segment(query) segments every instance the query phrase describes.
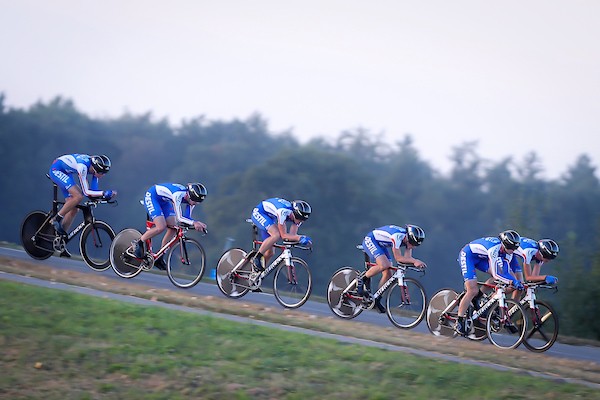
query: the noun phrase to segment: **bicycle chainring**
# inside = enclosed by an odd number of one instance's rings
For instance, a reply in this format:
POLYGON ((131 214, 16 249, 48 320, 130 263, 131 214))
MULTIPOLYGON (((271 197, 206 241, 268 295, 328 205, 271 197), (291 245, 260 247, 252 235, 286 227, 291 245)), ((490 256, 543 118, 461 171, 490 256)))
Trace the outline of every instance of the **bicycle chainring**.
POLYGON ((58 252, 62 253, 65 249, 66 245, 63 237, 62 236, 58 236, 54 238, 53 243, 53 249, 58 252))

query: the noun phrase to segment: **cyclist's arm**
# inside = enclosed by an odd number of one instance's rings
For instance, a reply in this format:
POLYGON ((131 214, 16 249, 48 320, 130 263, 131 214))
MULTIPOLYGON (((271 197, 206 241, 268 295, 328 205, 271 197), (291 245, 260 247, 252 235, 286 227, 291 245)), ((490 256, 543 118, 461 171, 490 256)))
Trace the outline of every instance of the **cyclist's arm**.
POLYGON ((298 229, 297 225, 292 223, 288 233, 288 231, 285 223, 281 224, 277 222, 277 226, 279 230, 280 236, 282 239, 290 241, 296 241, 300 240, 300 236, 297 233, 298 229))
MULTIPOLYGON (((103 191, 99 190, 95 190, 91 189, 88 185, 87 177, 88 171, 87 167, 83 164, 77 163, 77 170, 81 188, 84 195, 88 197, 100 197, 103 195, 103 191)), ((95 185, 92 178, 92 188, 97 187, 97 181, 95 185)))
POLYGON ((175 194, 171 194, 170 199, 173 203, 174 207, 173 206, 176 216, 177 223, 193 226, 195 221, 191 217, 191 213, 193 206, 187 212, 188 216, 185 216, 182 210, 183 206, 182 201, 183 203, 183 197, 185 196, 185 192, 176 192, 175 194))
POLYGON ((405 249, 403 253, 401 248, 392 247, 393 254, 397 262, 403 264, 412 264, 416 267, 420 267, 426 264, 422 261, 413 257, 412 254, 412 249, 405 249))
POLYGON ((510 271, 508 264, 504 265, 504 261, 501 257, 489 255, 489 271, 493 278, 509 285, 515 278, 513 274, 510 271))

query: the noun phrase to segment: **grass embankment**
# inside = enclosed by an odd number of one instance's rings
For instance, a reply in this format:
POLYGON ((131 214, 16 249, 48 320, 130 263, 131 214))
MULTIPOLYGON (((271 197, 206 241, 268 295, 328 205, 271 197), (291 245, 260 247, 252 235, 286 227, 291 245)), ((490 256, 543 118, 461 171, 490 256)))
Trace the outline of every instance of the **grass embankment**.
MULTIPOLYGON (((487 368, 453 363, 355 345, 252 325, 231 322, 217 318, 131 304, 0 281, 0 371, 0 398, 169 398, 239 398, 276 399, 339 398, 352 399, 405 397, 416 398, 523 398, 527 399, 598 398, 599 390, 532 377, 520 371, 502 372, 487 368)), ((380 339, 388 343, 494 362, 516 368, 541 372, 561 378, 583 379, 592 382, 599 382, 599 364, 555 359, 546 355, 500 351, 490 346, 462 340, 437 339, 432 336, 389 328, 369 328, 358 322, 316 317, 293 311, 266 309, 222 298, 218 299, 138 286, 127 280, 113 281, 98 275, 57 270, 34 263, 0 260, 0 269, 70 283, 221 312, 232 311, 240 315, 335 333, 349 334, 368 339, 380 339)))
POLYGON ((88 399, 99 398, 131 399, 224 398, 282 399, 335 398, 354 399, 377 398, 475 398, 479 399, 522 398, 528 399, 597 398, 599 391, 581 386, 554 382, 521 374, 440 361, 357 345, 344 345, 337 341, 248 324, 241 324, 209 316, 202 316, 154 307, 147 307, 71 293, 0 281, 0 345, 4 350, 0 359, 0 398, 88 399))

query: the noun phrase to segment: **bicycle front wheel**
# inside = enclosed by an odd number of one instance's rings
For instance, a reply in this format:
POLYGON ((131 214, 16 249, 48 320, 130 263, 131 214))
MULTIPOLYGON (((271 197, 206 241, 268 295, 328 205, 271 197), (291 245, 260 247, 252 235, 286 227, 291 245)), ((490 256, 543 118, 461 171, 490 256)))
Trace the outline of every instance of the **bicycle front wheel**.
POLYGON ((492 344, 502 349, 513 349, 519 346, 525 335, 527 329, 525 312, 522 306, 518 303, 510 299, 505 299, 506 308, 502 309, 497 302, 490 308, 486 324, 486 330, 488 338, 492 344))
POLYGON ((86 225, 80 237, 80 252, 86 264, 92 269, 98 271, 103 271, 107 269, 111 266, 110 257, 110 249, 112 242, 115 237, 115 233, 111 227, 106 223, 102 221, 96 221, 91 224, 86 225))
POLYGON ((457 317, 457 309, 458 303, 456 300, 458 295, 457 292, 451 289, 440 289, 432 296, 427 307, 426 316, 426 320, 428 328, 433 335, 438 336, 443 336, 454 337, 456 334, 454 328, 454 324, 457 317), (456 305, 445 313, 444 312, 452 302, 456 302, 456 305))
POLYGON ((200 243, 194 239, 188 238, 184 238, 172 246, 167 257, 167 274, 171 282, 176 286, 180 288, 190 288, 196 285, 201 279, 204 272, 206 259, 204 250, 200 243))
POLYGON ((111 265, 115 273, 120 277, 129 279, 134 277, 141 273, 143 262, 130 255, 127 251, 132 246, 132 241, 137 240, 141 237, 141 233, 134 229, 124 229, 115 236, 110 247, 110 259, 111 265))
POLYGON ((274 295, 278 302, 285 308, 297 308, 303 305, 308 299, 312 290, 312 275, 306 262, 299 258, 293 257, 291 260, 291 265, 287 266, 284 262, 279 265, 275 273, 273 289, 274 295))
POLYGON ((543 352, 549 349, 555 342, 558 336, 559 326, 558 317, 552 306, 544 301, 536 300, 536 310, 529 309, 527 324, 528 328, 523 341, 524 346, 531 351, 536 352, 543 352))
POLYGON ((417 280, 410 278, 404 278, 404 286, 400 287, 396 281, 388 290, 386 304, 386 312, 390 321, 398 328, 406 329, 410 329, 418 325, 423 319, 425 315, 427 303, 426 294, 424 288, 417 280))
POLYGON ((363 297, 356 294, 356 284, 359 272, 352 267, 343 267, 334 273, 328 285, 327 292, 327 301, 330 308, 334 314, 343 319, 353 319, 363 311, 362 305, 363 297))
POLYGON ((55 236, 54 229, 50 224, 45 224, 48 215, 41 211, 34 211, 27 215, 22 224, 21 229, 21 241, 24 249, 28 255, 35 259, 42 260, 49 258, 54 253, 53 242, 52 242, 55 236))
POLYGON ((228 297, 233 298, 239 298, 248 293, 250 286, 249 278, 252 268, 249 261, 246 261, 246 252, 238 248, 232 248, 224 253, 219 260, 216 270, 216 276, 217 284, 222 293, 228 297), (244 262, 236 272, 232 272, 235 267, 244 262))

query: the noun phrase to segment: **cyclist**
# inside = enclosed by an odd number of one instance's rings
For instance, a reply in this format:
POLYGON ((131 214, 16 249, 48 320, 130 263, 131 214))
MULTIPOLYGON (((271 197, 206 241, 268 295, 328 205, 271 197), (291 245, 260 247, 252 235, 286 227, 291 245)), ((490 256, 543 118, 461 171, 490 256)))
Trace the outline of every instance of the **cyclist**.
POLYGON ((454 329, 462 336, 467 336, 466 315, 469 304, 481 293, 477 284, 476 270, 489 273, 494 278, 506 283, 511 283, 517 290, 523 290, 523 283, 512 274, 511 270, 518 269, 518 263, 513 254, 520 246, 520 236, 515 230, 505 230, 496 237, 484 237, 472 241, 463 247, 459 254, 458 260, 462 273, 466 292, 458 306, 458 319, 454 329))
MULTIPOLYGON (((50 167, 49 174, 51 179, 61 190, 65 199, 65 203, 58 212, 52 223, 58 235, 66 235, 78 211, 77 206, 83 199, 84 195, 90 198, 99 198, 110 199, 117 195, 117 191, 113 190, 109 190, 103 191, 98 189, 99 178, 108 172, 111 167, 111 162, 107 155, 93 155, 79 154, 75 153, 61 156, 55 159, 50 167), (73 177, 76 173, 78 177, 79 185, 78 187, 73 177), (92 175, 90 184, 88 186, 88 174, 92 175)), ((70 257, 69 251, 65 250, 60 256, 70 257)))
MULTIPOLYGON (((425 234, 422 228, 418 226, 409 224, 402 227, 394 225, 388 225, 377 228, 367 234, 362 243, 364 251, 376 265, 370 268, 359 276, 357 284, 357 291, 359 295, 371 297, 370 288, 370 278, 378 273, 383 273, 379 284, 380 288, 391 276, 392 258, 387 248, 391 248, 393 255, 397 262, 401 263, 412 264, 416 267, 425 268, 426 264, 422 261, 412 256, 412 250, 423 242, 425 238, 425 234), (400 249, 404 247, 404 252, 400 249)), ((380 302, 381 298, 377 298, 375 304, 379 312, 386 313, 385 307, 380 302)))
MULTIPOLYGON (((154 226, 143 233, 139 240, 132 243, 135 256, 139 258, 143 258, 147 251, 145 243, 148 240, 167 230, 163 238, 161 247, 165 245, 176 233, 174 226, 178 223, 193 226, 195 230, 206 232, 207 225, 200 221, 191 219, 192 211, 196 204, 202 202, 207 195, 207 191, 204 185, 200 183, 189 183, 186 185, 175 183, 163 183, 154 185, 147 190, 144 199, 144 204, 146 208, 148 217, 154 222, 154 226)), ((158 269, 165 270, 166 265, 162 257, 155 261, 155 265, 158 269)))
POLYGON ((310 206, 306 201, 300 200, 295 200, 291 202, 285 199, 276 197, 267 199, 258 204, 253 210, 251 217, 253 223, 258 229, 259 237, 262 241, 257 254, 253 260, 253 267, 258 272, 263 272, 273 254, 273 245, 280 239, 291 241, 297 241, 302 245, 311 245, 312 241, 310 237, 302 235, 298 235, 298 230, 302 223, 307 220, 312 211, 310 206), (288 232, 287 222, 291 222, 288 232))
MULTIPOLYGON (((518 279, 528 281, 543 281, 548 284, 552 285, 557 283, 558 279, 554 276, 550 275, 541 275, 540 272, 542 265, 556 258, 559 252, 559 246, 553 239, 542 239, 538 241, 525 237, 521 237, 519 248, 513 253, 521 260, 523 265, 518 269, 513 271, 518 279)), ((512 296, 515 298, 519 295, 519 291, 515 291, 512 296)))

